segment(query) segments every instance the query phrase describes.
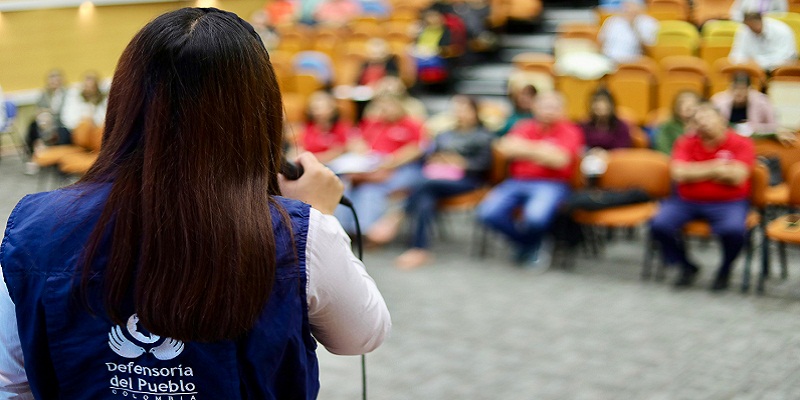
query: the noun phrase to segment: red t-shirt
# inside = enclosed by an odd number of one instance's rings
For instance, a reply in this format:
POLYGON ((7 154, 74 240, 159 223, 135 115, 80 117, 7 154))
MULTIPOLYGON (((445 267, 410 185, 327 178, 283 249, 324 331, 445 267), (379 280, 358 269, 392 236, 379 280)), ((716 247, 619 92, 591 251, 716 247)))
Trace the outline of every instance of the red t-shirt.
POLYGON ((306 123, 301 139, 302 146, 305 150, 315 154, 324 152, 336 147, 340 147, 345 145, 349 136, 351 129, 350 123, 342 122, 335 123, 330 131, 324 132, 316 125, 311 123, 306 123))
POLYGON ((411 118, 405 117, 398 121, 391 123, 380 120, 366 119, 362 122, 362 136, 372 151, 379 154, 388 155, 411 143, 421 144, 422 138, 422 124, 411 118))
MULTIPOLYGON (((752 168, 755 161, 755 151, 753 142, 748 138, 743 137, 730 130, 726 132, 727 138, 717 148, 711 149, 706 148, 696 134, 683 135, 677 140, 673 148, 672 157, 674 161, 698 162, 716 159, 736 160, 743 163, 752 168)), ((738 185, 730 185, 712 181, 703 181, 677 184, 678 195, 685 200, 705 202, 734 201, 748 198, 750 191, 750 180, 748 179, 738 185)))
POLYGON ((549 168, 528 160, 515 160, 511 162, 509 167, 510 177, 518 179, 539 179, 563 181, 567 182, 571 180, 578 162, 578 156, 584 145, 583 135, 577 126, 567 121, 554 122, 547 130, 536 120, 524 120, 517 123, 507 135, 522 138, 532 141, 543 141, 555 145, 568 152, 572 159, 568 165, 560 169, 549 168))

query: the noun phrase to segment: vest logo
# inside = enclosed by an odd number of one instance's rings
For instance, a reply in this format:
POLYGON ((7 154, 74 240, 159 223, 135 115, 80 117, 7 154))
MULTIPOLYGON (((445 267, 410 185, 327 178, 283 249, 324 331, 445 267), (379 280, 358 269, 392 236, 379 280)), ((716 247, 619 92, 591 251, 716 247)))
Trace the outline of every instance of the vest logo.
POLYGON ((185 347, 183 342, 171 338, 167 338, 159 345, 151 347, 147 350, 141 345, 155 344, 161 337, 154 334, 140 332, 138 323, 139 319, 135 312, 128 320, 126 328, 133 340, 129 340, 124 334, 121 326, 116 325, 110 330, 108 345, 119 356, 132 359, 140 357, 146 353, 150 353, 156 358, 160 360, 171 360, 181 354, 185 347))

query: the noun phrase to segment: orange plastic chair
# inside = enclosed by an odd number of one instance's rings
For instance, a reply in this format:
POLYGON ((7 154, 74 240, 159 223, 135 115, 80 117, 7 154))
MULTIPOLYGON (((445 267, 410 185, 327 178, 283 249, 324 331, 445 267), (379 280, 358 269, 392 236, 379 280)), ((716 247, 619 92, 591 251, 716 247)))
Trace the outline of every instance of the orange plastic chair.
POLYGON ((648 114, 655 106, 659 73, 659 65, 651 59, 644 57, 635 62, 619 64, 617 71, 606 77, 606 85, 614 97, 618 106, 631 110, 633 117, 631 121, 638 126, 644 123, 648 114))
POLYGON ((761 90, 766 81, 766 74, 760 66, 754 62, 750 62, 741 64, 733 64, 726 58, 717 60, 712 66, 711 71, 711 81, 710 94, 712 95, 727 89, 732 75, 738 72, 746 72, 750 77, 752 87, 757 90, 761 90))
POLYGON ((599 29, 599 25, 592 23, 566 22, 559 24, 557 30, 557 39, 584 39, 596 42, 599 29))
POLYGON ((686 0, 652 0, 648 2, 647 13, 652 17, 660 21, 671 20, 676 20, 687 21, 689 18, 689 6, 686 0))
POLYGON ((730 14, 729 12, 734 0, 695 0, 693 3, 693 17, 692 19, 697 26, 701 26, 709 20, 726 20, 730 19, 730 14))
POLYGON ((600 84, 601 79, 589 80, 584 80, 571 76, 556 76, 556 88, 564 95, 566 102, 566 113, 568 118, 574 121, 581 121, 587 118, 588 114, 588 106, 591 95, 596 91, 600 84))
MULTIPOLYGON (((784 215, 770 222, 765 228, 766 239, 777 243, 778 245, 781 270, 781 278, 785 280, 788 276, 788 272, 786 256, 786 244, 796 245, 800 244, 800 233, 797 229, 800 225, 793 221, 795 215, 794 214, 784 215)), ((789 170, 788 188, 789 186, 789 205, 792 210, 796 212, 800 206, 800 164, 796 164, 789 170)), ((762 273, 759 280, 758 291, 763 293, 764 289, 764 282, 768 276, 770 267, 768 255, 769 253, 768 243, 765 243, 764 256, 764 264, 762 273)))
POLYGON ((800 0, 790 0, 788 1, 789 11, 795 13, 800 13, 800 0))
POLYGON ((713 37, 720 38, 728 38, 732 41, 735 36, 736 32, 742 24, 740 22, 725 20, 710 20, 703 25, 701 31, 701 36, 704 38, 709 38, 713 37))
POLYGON ((58 164, 64 156, 71 154, 80 153, 86 151, 92 144, 92 136, 94 133, 95 127, 92 121, 88 120, 83 120, 71 133, 71 144, 51 146, 46 148, 42 151, 35 153, 31 160, 43 168, 52 167, 58 164))
POLYGON ((795 63, 795 64, 783 66, 775 69, 772 73, 771 79, 782 81, 800 81, 800 63, 795 63))
POLYGON ((733 39, 729 37, 721 36, 705 37, 701 42, 699 52, 700 58, 704 60, 709 65, 713 65, 718 59, 727 59, 732 47, 733 39))
POLYGON ((543 7, 541 0, 506 0, 506 9, 507 19, 510 19, 524 21, 530 21, 536 19, 542 12, 543 7))
POLYGON ((517 55, 512 58, 512 65, 517 69, 524 71, 544 73, 553 76, 554 74, 554 58, 552 55, 544 53, 522 53, 517 55))
POLYGON ((607 171, 598 179, 598 187, 602 189, 623 189, 640 188, 647 192, 653 201, 646 203, 622 206, 595 211, 578 210, 573 213, 572 217, 579 224, 596 227, 621 228, 629 228, 639 226, 650 220, 656 213, 658 208, 657 201, 669 195, 671 190, 671 185, 669 171, 669 157, 661 153, 648 149, 617 149, 609 152, 607 171))
POLYGON ((765 189, 765 195, 767 206, 784 207, 790 206, 789 184, 791 177, 790 172, 794 165, 800 163, 800 145, 786 146, 773 139, 767 138, 755 138, 754 142, 757 156, 775 157, 780 161, 780 165, 783 177, 783 183, 775 186, 770 186, 765 189))
POLYGON ((709 71, 705 63, 699 57, 678 56, 666 57, 661 61, 662 69, 662 75, 660 81, 658 101, 659 107, 671 107, 675 95, 681 91, 686 90, 691 90, 704 96, 707 92, 709 71))

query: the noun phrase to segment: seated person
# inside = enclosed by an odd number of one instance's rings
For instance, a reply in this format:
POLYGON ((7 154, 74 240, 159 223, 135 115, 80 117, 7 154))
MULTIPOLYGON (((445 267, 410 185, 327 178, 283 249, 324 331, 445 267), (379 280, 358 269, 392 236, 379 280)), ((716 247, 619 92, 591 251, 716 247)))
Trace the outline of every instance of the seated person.
POLYGON ((708 221, 713 232, 721 239, 723 253, 722 262, 712 286, 712 290, 723 290, 728 287, 732 264, 744 245, 746 237, 746 217, 749 210, 750 174, 755 161, 755 150, 751 139, 740 136, 727 126, 727 122, 711 103, 701 103, 693 117, 696 128, 692 134, 682 136, 676 143, 672 154, 671 173, 673 179, 677 184, 677 194, 663 202, 657 215, 652 222, 651 235, 660 244, 666 265, 678 265, 682 272, 674 285, 681 287, 692 285, 699 271, 698 267, 688 260, 682 241, 682 228, 688 222, 695 219, 703 219, 708 221))
MULTIPOLYGON (((348 150, 353 153, 376 156, 379 160, 377 166, 369 172, 351 174, 345 177, 349 183, 345 194, 352 202, 357 212, 366 239, 373 244, 384 244, 392 240, 399 213, 389 211, 390 195, 409 189, 421 179, 421 169, 419 159, 422 154, 423 131, 421 122, 407 116, 400 99, 390 95, 384 95, 375 99, 375 114, 361 122, 361 137, 352 138, 348 150)), ((355 226, 350 211, 339 207, 336 214, 346 231, 351 234, 355 233, 355 226)))
POLYGON ((340 115, 336 101, 332 95, 323 91, 319 91, 312 94, 309 98, 304 123, 301 129, 299 143, 303 150, 310 152, 315 155, 320 162, 327 163, 344 153, 353 128, 350 123, 340 119, 340 115))
POLYGON ((621 63, 635 61, 643 55, 645 46, 651 46, 655 44, 659 27, 658 21, 645 13, 645 6, 634 0, 623 0, 621 14, 609 17, 603 24, 598 35, 598 39, 601 44, 603 54, 616 63, 621 63))
POLYGON ((417 65, 417 74, 422 82, 442 81, 447 73, 447 64, 446 59, 455 54, 450 29, 446 26, 444 14, 435 8, 426 9, 422 14, 422 27, 417 37, 411 53, 415 60, 417 65))
POLYGON ((769 73, 780 66, 793 63, 797 60, 796 44, 793 30, 784 22, 770 18, 763 18, 759 12, 749 12, 744 15, 744 26, 737 30, 729 56, 729 60, 735 64, 753 61, 769 73))
POLYGON ((274 26, 285 25, 289 25, 295 22, 297 19, 298 10, 293 0, 270 0, 265 5, 263 9, 265 13, 269 16, 271 22, 274 26))
POLYGON ((750 136, 754 134, 767 134, 776 133, 778 126, 775 116, 775 111, 767 95, 751 88, 751 78, 746 72, 738 72, 733 74, 729 88, 712 96, 711 101, 725 119, 743 136, 750 136))
POLYGON ((618 148, 627 148, 632 147, 632 141, 629 126, 616 116, 615 102, 611 94, 606 89, 600 89, 592 95, 590 102, 589 119, 580 125, 583 132, 586 147, 591 151, 598 150, 610 150, 618 148))
POLYGON ((564 118, 564 97, 558 93, 550 92, 537 95, 533 107, 534 119, 518 123, 507 135, 497 141, 496 150, 510 160, 509 171, 510 177, 495 187, 478 207, 477 214, 480 221, 487 226, 498 231, 508 237, 516 247, 515 261, 521 265, 542 271, 549 268, 554 242, 546 236, 560 204, 570 194, 570 181, 575 172, 583 145, 582 135, 579 128, 564 118), (514 213, 521 208, 519 220, 515 221, 514 213))
POLYGON ((508 117, 503 127, 495 133, 499 138, 505 135, 520 121, 533 118, 532 109, 532 104, 537 94, 537 89, 532 85, 525 85, 520 88, 510 84, 508 95, 512 108, 512 112, 508 117))
MULTIPOLYGON (((387 76, 377 82, 373 98, 384 96, 393 96, 400 100, 406 114, 410 117, 418 121, 423 121, 427 119, 428 115, 425 105, 418 99, 409 94, 406 86, 400 78, 396 76, 387 76)), ((371 118, 375 116, 377 110, 376 103, 371 102, 367 104, 363 113, 363 117, 367 118, 371 118)))
POLYGON ((67 94, 64 84, 63 74, 60 70, 54 69, 47 74, 46 85, 36 103, 36 116, 29 126, 25 141, 27 150, 30 155, 34 154, 35 146, 43 144, 69 144, 69 131, 53 134, 51 133, 60 131, 63 126, 61 119, 61 115, 67 94), (41 132, 45 127, 49 130, 48 133, 41 132), (44 134, 49 137, 45 140, 41 140, 44 134), (49 115, 40 117, 41 114, 47 114, 49 115))
POLYGON ((497 37, 489 28, 488 23, 491 12, 491 8, 488 0, 451 0, 452 12, 462 20, 464 24, 470 48, 475 51, 486 51, 494 47, 497 42, 497 37))
POLYGON ((316 24, 316 14, 318 7, 328 0, 303 0, 301 1, 296 1, 296 9, 297 19, 300 23, 308 25, 312 25, 316 24))
POLYGON ((390 53, 388 45, 385 40, 378 38, 372 38, 367 43, 367 56, 361 67, 356 81, 358 85, 367 86, 376 89, 379 82, 386 76, 399 76, 399 69, 396 57, 390 53))
POLYGON ((251 15, 250 22, 254 29, 261 39, 265 47, 268 51, 275 50, 278 46, 280 39, 278 34, 271 22, 271 15, 266 11, 262 9, 256 11, 251 15))
POLYGON ((424 158, 423 180, 413 188, 405 206, 406 217, 412 222, 411 248, 398 257, 396 261, 397 266, 404 269, 416 268, 428 262, 431 257, 429 249, 431 224, 435 219, 439 200, 475 190, 485 184, 488 173, 492 165, 492 150, 491 146, 494 136, 483 127, 478 115, 478 103, 473 97, 457 95, 451 99, 451 105, 457 126, 452 130, 441 133, 435 137, 424 158))
POLYGON ((671 118, 657 129, 654 138, 654 149, 668 155, 672 153, 673 146, 676 140, 689 130, 697 106, 701 99, 699 95, 692 91, 686 90, 678 93, 673 100, 671 118))
POLYGON ((80 86, 70 90, 67 94, 61 117, 63 124, 68 130, 72 131, 80 124, 84 122, 90 122, 93 127, 102 127, 105 121, 107 102, 107 97, 100 88, 100 77, 98 73, 94 72, 88 72, 84 75, 84 79, 80 86))
POLYGON ((730 19, 739 22, 743 22, 745 12, 757 12, 763 14, 774 12, 789 12, 787 0, 734 0, 730 9, 730 19))
POLYGON ((344 26, 354 19, 361 15, 362 11, 361 4, 356 0, 326 0, 317 7, 314 15, 315 19, 319 24, 338 27, 344 26))

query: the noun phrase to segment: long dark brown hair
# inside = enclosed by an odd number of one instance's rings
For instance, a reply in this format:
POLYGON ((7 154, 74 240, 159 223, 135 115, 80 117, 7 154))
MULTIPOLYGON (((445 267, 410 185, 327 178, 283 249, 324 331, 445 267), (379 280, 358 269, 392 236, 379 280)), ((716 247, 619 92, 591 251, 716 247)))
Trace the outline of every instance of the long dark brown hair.
POLYGON ((268 299, 274 281, 276 247, 270 215, 272 196, 280 193, 276 175, 281 157, 282 101, 269 56, 252 27, 234 14, 215 9, 185 8, 159 16, 142 29, 123 52, 111 86, 102 149, 96 163, 77 185, 111 182, 110 193, 98 223, 90 237, 83 257, 81 286, 85 291, 102 254, 108 254, 103 280, 106 312, 117 323, 126 318, 122 305, 132 297, 134 308, 143 326, 153 333, 181 340, 209 341, 234 338, 252 327, 268 299))

